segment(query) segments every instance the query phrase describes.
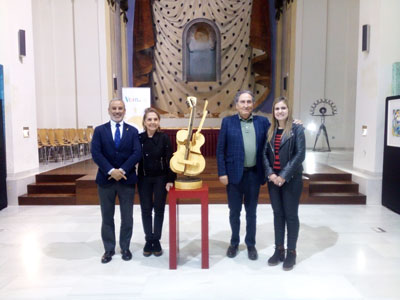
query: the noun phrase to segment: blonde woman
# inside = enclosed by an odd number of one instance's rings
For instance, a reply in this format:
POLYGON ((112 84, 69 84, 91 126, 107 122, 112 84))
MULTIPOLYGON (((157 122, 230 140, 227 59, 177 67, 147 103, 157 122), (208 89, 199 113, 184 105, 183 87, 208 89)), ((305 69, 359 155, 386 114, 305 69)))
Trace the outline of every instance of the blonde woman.
POLYGON ((275 251, 268 261, 269 265, 273 266, 283 261, 283 270, 291 270, 296 262, 296 247, 299 230, 298 208, 303 186, 302 179, 302 173, 303 169, 302 164, 305 158, 305 139, 303 126, 298 124, 293 123, 292 112, 286 97, 279 97, 273 102, 272 113, 272 123, 269 129, 263 153, 263 160, 265 175, 268 179, 268 186, 274 217, 275 243, 275 251), (285 229, 287 229, 287 251, 285 256, 284 240, 285 238, 285 229))
POLYGON ((160 131, 160 114, 153 108, 146 108, 143 118, 143 126, 145 131, 138 136, 142 147, 142 158, 139 163, 138 174, 138 187, 142 216, 142 220, 146 242, 143 251, 143 255, 147 257, 151 255, 160 256, 163 252, 160 242, 162 230, 167 193, 172 186, 176 176, 169 167, 169 163, 173 151, 170 139, 168 135, 160 131), (154 211, 154 221, 153 218, 153 209, 154 211))

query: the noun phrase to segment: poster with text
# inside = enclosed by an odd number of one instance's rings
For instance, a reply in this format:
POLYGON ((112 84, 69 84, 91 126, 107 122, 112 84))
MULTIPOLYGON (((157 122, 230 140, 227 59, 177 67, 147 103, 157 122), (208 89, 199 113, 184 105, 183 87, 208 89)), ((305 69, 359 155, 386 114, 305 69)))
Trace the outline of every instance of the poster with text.
POLYGON ((125 104, 126 110, 125 121, 131 125, 137 128, 139 132, 143 132, 142 120, 144 112, 146 108, 150 107, 151 100, 151 95, 150 88, 132 88, 122 88, 122 97, 125 104))

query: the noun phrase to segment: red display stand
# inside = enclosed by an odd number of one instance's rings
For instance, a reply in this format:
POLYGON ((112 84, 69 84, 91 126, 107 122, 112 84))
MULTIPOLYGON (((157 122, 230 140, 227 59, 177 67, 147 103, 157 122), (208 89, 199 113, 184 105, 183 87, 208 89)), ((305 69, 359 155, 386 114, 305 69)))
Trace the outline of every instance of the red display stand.
POLYGON ((200 199, 201 205, 201 246, 202 263, 201 265, 202 269, 209 269, 209 249, 208 226, 208 186, 204 183, 202 188, 191 190, 182 190, 171 188, 168 195, 169 203, 169 243, 170 247, 169 252, 169 261, 170 269, 177 269, 178 256, 179 252, 179 237, 178 230, 179 228, 178 199, 200 199))

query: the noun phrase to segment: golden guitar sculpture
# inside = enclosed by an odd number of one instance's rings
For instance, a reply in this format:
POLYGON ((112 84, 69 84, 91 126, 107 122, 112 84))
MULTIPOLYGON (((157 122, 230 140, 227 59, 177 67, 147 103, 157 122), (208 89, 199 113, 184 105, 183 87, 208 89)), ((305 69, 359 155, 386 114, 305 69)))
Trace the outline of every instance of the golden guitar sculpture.
MULTIPOLYGON (((170 166, 171 170, 178 174, 182 174, 186 176, 195 176, 201 174, 206 166, 205 160, 200 150, 205 141, 204 135, 200 133, 207 114, 206 109, 209 101, 205 102, 202 118, 197 131, 193 134, 193 124, 197 99, 194 97, 187 97, 187 103, 191 110, 190 113, 188 129, 179 130, 176 135, 177 149, 170 161, 170 166)), ((178 179, 175 186, 179 189, 178 184, 179 180, 178 179)), ((200 179, 200 188, 202 183, 200 179)), ((194 180, 186 180, 190 182, 194 180)))

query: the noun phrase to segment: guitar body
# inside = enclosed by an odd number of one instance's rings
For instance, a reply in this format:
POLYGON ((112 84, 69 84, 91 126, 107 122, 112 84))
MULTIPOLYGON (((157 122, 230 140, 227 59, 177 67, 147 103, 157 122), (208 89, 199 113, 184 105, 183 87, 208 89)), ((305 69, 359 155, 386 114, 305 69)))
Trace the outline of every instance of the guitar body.
POLYGON ((191 110, 188 130, 184 129, 178 131, 176 135, 177 149, 170 161, 170 167, 172 171, 178 174, 182 174, 188 176, 196 176, 200 174, 204 171, 206 165, 205 160, 200 151, 201 146, 205 143, 205 139, 201 132, 202 125, 207 114, 206 109, 208 103, 206 100, 202 119, 198 131, 192 135, 193 128, 194 110, 195 110, 196 98, 192 97, 188 97, 187 102, 191 110))
POLYGON ((185 170, 185 165, 184 160, 185 162, 186 145, 188 134, 188 130, 182 129, 177 132, 176 137, 177 146, 177 150, 178 151, 174 152, 173 156, 170 161, 170 167, 172 171, 178 174, 182 174, 185 170))
POLYGON ((201 153, 200 149, 203 144, 204 146, 205 140, 205 138, 203 134, 199 133, 195 133, 193 136, 192 143, 191 141, 191 146, 190 150, 191 152, 201 154, 201 153))
POLYGON ((192 164, 187 164, 184 173, 184 175, 189 176, 196 176, 202 173, 205 168, 206 163, 204 157, 200 154, 192 152, 190 152, 189 155, 189 159, 188 159, 191 163, 192 164))

